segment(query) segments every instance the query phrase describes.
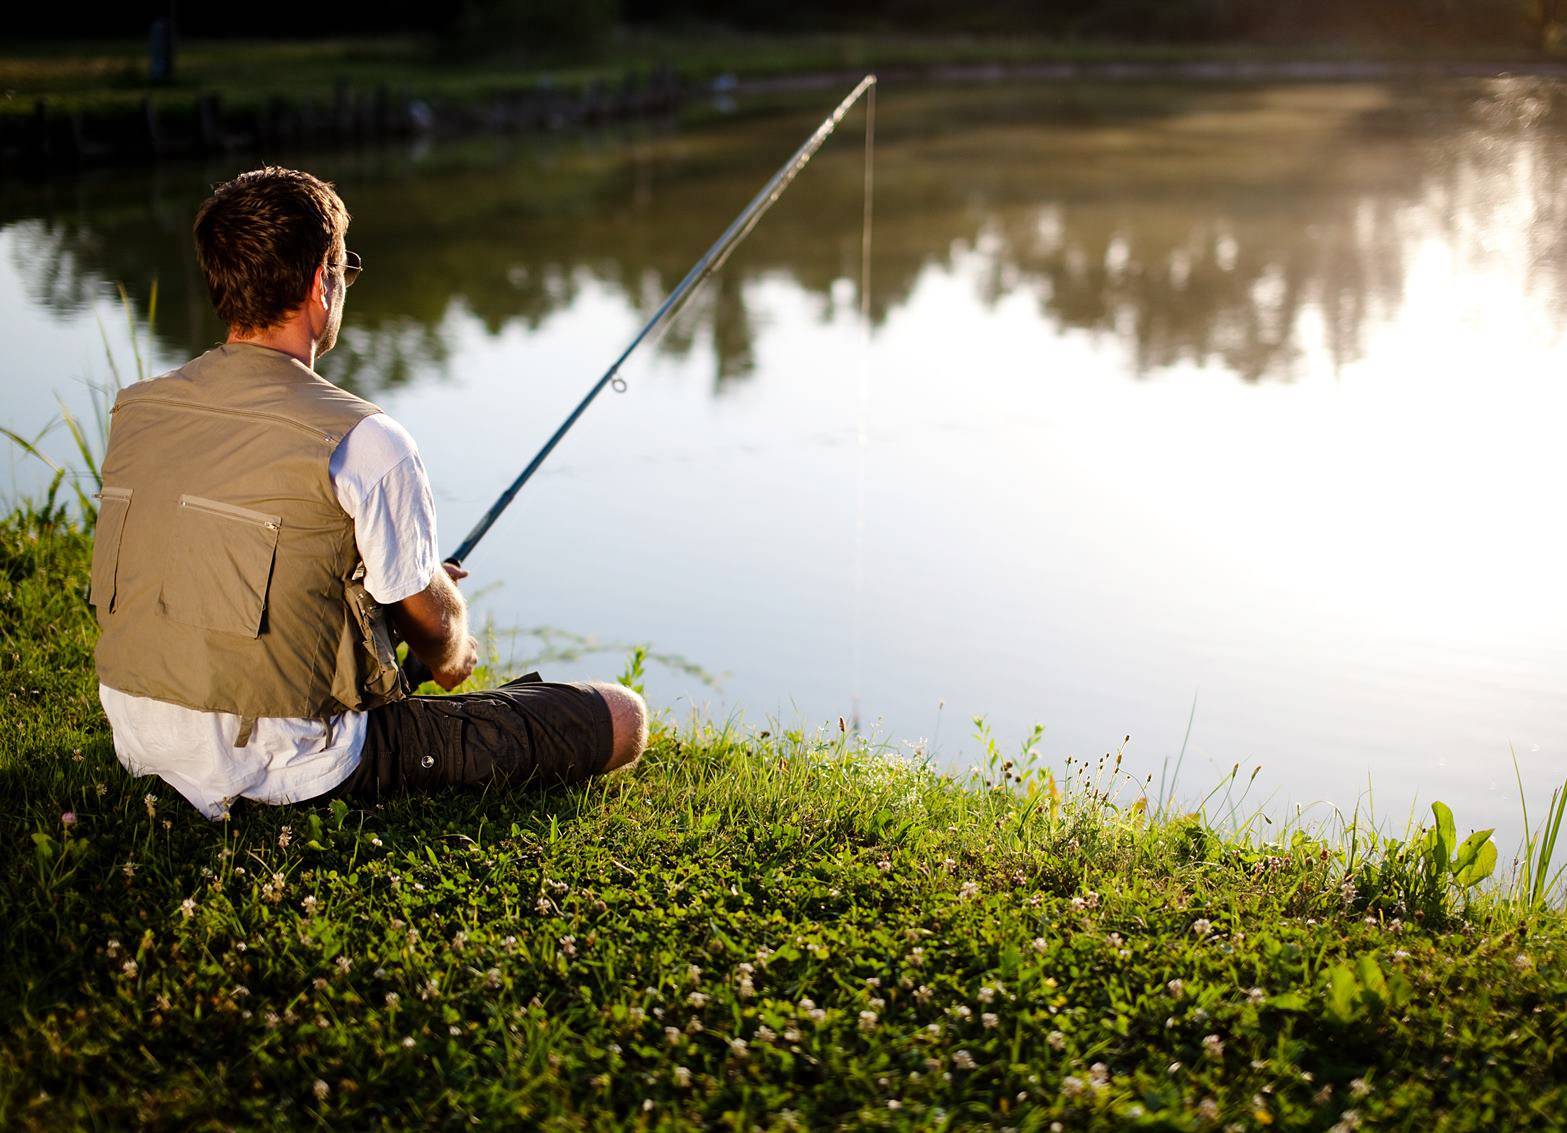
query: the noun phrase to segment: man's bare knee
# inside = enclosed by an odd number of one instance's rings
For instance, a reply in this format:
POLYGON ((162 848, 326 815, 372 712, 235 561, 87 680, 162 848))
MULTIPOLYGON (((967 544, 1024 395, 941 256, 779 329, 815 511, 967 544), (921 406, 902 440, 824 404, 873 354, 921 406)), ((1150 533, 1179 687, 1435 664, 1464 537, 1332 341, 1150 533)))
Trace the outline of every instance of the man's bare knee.
POLYGON ((647 709, 643 698, 634 691, 619 684, 595 683, 593 687, 600 693, 610 710, 613 739, 611 756, 604 769, 608 771, 633 764, 640 756, 647 744, 647 709))

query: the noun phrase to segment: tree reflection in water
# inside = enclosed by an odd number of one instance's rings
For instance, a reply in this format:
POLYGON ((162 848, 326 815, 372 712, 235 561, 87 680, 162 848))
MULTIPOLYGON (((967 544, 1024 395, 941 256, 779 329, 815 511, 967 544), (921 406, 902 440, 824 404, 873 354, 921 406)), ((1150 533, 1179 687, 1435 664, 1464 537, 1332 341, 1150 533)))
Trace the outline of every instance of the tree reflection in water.
MULTIPOLYGON (((1562 91, 1545 81, 1519 79, 1398 85, 1002 85, 884 93, 878 132, 873 321, 905 301, 928 270, 960 271, 986 303, 1030 294, 1050 324, 1118 338, 1141 375, 1185 362, 1219 363, 1247 381, 1289 378, 1303 353, 1320 351, 1335 367, 1358 357, 1366 329, 1400 303, 1412 250, 1434 237, 1468 263, 1507 253, 1559 302, 1567 292, 1567 188, 1556 173, 1567 145, 1562 91)), ((353 214, 350 244, 367 259, 330 376, 367 393, 444 374, 454 313, 466 313, 492 335, 510 327, 536 328, 596 283, 648 313, 816 118, 819 95, 787 108, 716 123, 560 140, 490 139, 403 150, 289 157, 338 183, 353 214)), ((112 171, 0 193, 16 264, 33 301, 52 310, 76 309, 118 280, 139 296, 156 276, 162 298, 157 332, 168 355, 195 354, 222 336, 196 275, 188 223, 209 185, 235 171, 232 166, 169 166, 149 172, 112 171)), ((678 354, 709 344, 719 387, 750 374, 759 319, 751 284, 763 278, 788 280, 832 310, 834 281, 857 277, 862 165, 857 144, 831 144, 657 347, 678 354)))

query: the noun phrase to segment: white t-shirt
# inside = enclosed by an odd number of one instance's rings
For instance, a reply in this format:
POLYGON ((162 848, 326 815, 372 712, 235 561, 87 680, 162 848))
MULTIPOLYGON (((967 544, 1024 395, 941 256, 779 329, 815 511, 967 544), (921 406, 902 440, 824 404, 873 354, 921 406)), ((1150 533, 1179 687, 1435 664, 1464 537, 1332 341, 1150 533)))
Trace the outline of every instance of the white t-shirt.
MULTIPOLYGON (((159 700, 135 696, 100 684, 100 700, 112 727, 116 755, 133 775, 159 775, 208 818, 222 818, 232 798, 244 797, 268 803, 290 803, 315 797, 336 787, 357 767, 365 735, 364 712, 342 712, 330 721, 283 718, 257 718, 248 745, 235 748, 241 718, 231 713, 202 711, 159 700)), ((365 587, 383 605, 401 601, 426 588, 440 567, 433 496, 413 437, 388 415, 378 414, 365 418, 345 435, 330 460, 329 471, 340 505, 354 521, 357 547, 366 567, 365 587)))

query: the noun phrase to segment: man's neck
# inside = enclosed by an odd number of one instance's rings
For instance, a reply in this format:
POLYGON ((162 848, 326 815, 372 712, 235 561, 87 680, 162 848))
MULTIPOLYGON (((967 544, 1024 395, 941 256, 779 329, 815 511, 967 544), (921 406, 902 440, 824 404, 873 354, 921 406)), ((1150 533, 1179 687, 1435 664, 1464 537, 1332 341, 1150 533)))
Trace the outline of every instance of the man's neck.
POLYGON ((242 343, 265 347, 290 355, 307 367, 313 369, 316 356, 316 345, 303 319, 294 318, 276 326, 245 334, 230 333, 226 343, 233 344, 242 343))

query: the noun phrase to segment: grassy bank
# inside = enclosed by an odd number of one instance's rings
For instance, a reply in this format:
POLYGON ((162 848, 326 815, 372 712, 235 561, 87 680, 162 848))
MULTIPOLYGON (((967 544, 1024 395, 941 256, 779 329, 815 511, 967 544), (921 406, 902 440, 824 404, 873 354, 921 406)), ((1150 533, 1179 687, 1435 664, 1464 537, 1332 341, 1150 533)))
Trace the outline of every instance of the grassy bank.
POLYGON ((1561 915, 1463 889, 1403 849, 1327 844, 1301 831, 1286 845, 1243 845, 1190 818, 1153 818, 1104 797, 1112 769, 1091 767, 1059 784, 1028 771, 1023 792, 972 785, 859 750, 853 740, 662 725, 639 767, 582 789, 345 806, 237 807, 229 823, 206 823, 168 789, 120 770, 95 703, 86 580, 89 538, 58 514, 32 509, 0 523, 0 921, 0 1127, 450 1127, 523 1123, 544 1128, 878 1128, 1155 1129, 1554 1128, 1567 1114, 1567 923, 1561 915))
MULTIPOLYGON (((148 98, 161 112, 188 109, 199 94, 217 92, 233 109, 259 108, 276 96, 298 101, 330 101, 339 82, 363 92, 380 86, 437 104, 475 104, 547 81, 567 87, 618 79, 629 70, 662 66, 695 83, 728 74, 750 79, 861 69, 889 69, 996 64, 1079 63, 1247 63, 1393 61, 1453 61, 1474 55, 1422 47, 1317 45, 1164 44, 1064 41, 1036 36, 942 36, 837 34, 781 35, 705 32, 682 34, 622 31, 593 60, 567 61, 529 54, 474 59, 454 57, 416 38, 380 37, 294 42, 215 40, 182 42, 173 82, 149 84, 144 40, 25 44, 0 49, 0 114, 31 114, 39 97, 61 112, 110 113, 135 110, 148 98)), ((1511 51, 1507 61, 1521 64, 1535 57, 1526 51, 1511 51)))

